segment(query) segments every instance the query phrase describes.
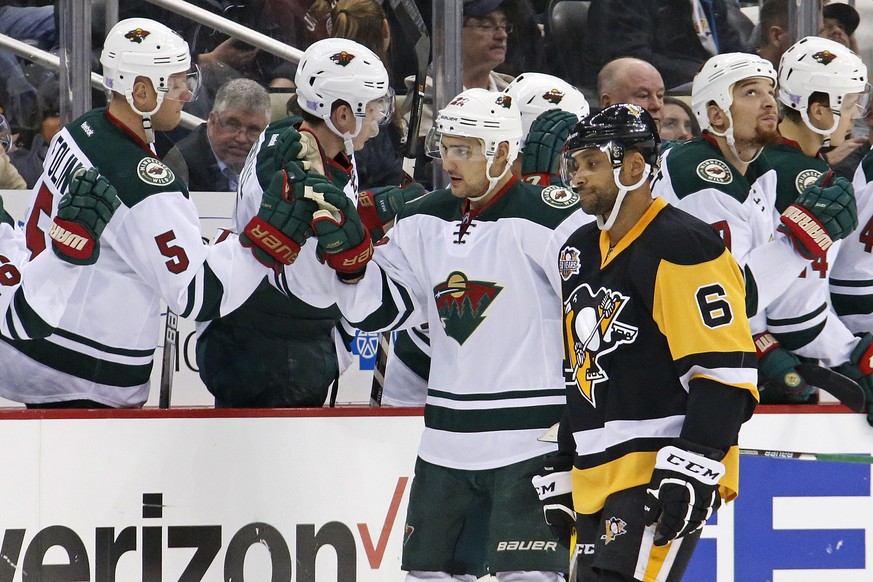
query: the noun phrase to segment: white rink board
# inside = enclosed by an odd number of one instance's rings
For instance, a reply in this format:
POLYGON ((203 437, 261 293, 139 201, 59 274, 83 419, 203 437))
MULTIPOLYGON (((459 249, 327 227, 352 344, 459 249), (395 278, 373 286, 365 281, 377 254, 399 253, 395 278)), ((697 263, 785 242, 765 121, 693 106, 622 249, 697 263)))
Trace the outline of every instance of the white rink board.
MULTIPOLYGON (((197 373, 195 358, 195 326, 192 320, 180 319, 178 328, 179 334, 179 350, 173 384, 172 407, 197 406, 210 406, 214 404, 214 400, 201 381, 197 373)), ((235 201, 235 192, 192 192, 191 197, 198 209, 204 239, 210 240, 218 228, 230 227, 235 201)), ((355 361, 340 379, 337 402, 341 404, 362 404, 368 402, 372 378, 372 365, 355 355, 355 361)), ((23 219, 30 196, 30 190, 2 190, 2 194, 6 211, 20 223, 23 219)), ((160 384, 164 322, 160 324, 161 334, 156 340, 160 344, 156 352, 155 363, 151 377, 151 392, 146 406, 158 406, 158 388, 160 384)), ((14 406, 18 404, 0 398, 0 406, 14 406)), ((371 348, 375 346, 375 337, 364 345, 371 348)))

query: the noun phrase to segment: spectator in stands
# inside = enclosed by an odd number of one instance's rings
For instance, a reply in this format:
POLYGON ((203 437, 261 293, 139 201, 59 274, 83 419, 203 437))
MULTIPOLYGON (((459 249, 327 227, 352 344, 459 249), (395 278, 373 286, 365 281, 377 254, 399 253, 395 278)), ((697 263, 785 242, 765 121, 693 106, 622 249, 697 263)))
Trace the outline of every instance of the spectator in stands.
POLYGON ((631 103, 644 107, 659 125, 661 122, 665 88, 663 79, 657 69, 648 62, 635 58, 620 58, 607 63, 600 71, 597 82, 598 93, 601 108, 618 103, 631 103))
POLYGON ((60 117, 59 90, 59 84, 56 77, 50 76, 40 85, 37 95, 38 112, 37 127, 33 129, 25 129, 20 132, 14 148, 9 154, 9 158, 23 178, 28 188, 33 188, 43 171, 43 165, 51 139, 61 130, 62 125, 60 117))
POLYGON ((684 101, 678 98, 666 96, 664 99, 660 129, 659 133, 661 137, 662 141, 684 141, 701 135, 701 131, 698 123, 689 105, 684 101))
POLYGON ((233 79, 219 89, 207 122, 176 144, 188 168, 179 168, 170 163, 171 168, 183 176, 188 175, 188 188, 192 191, 235 191, 238 185, 239 173, 242 169, 249 151, 269 122, 271 111, 271 101, 266 89, 253 80, 245 79, 233 79))
POLYGON ((10 126, 4 116, 0 114, 0 190, 5 189, 25 189, 27 186, 24 180, 11 162, 7 153, 10 149, 12 145, 12 135, 10 126))
POLYGON ((716 54, 743 50, 739 34, 730 24, 725 0, 601 0, 592 0, 587 23, 581 56, 584 60, 586 74, 590 80, 603 65, 618 57, 631 56, 646 60, 658 69, 668 87, 674 87, 691 81, 695 73, 708 58, 716 54))
POLYGON ((854 34, 860 22, 860 15, 853 6, 841 3, 831 3, 822 7, 822 26, 819 32, 819 36, 833 40, 845 46, 857 54, 859 53, 858 44, 854 34))
POLYGON ((751 52, 756 52, 760 56, 770 61, 774 68, 778 67, 782 54, 793 44, 788 21, 788 0, 764 0, 759 12, 759 22, 756 28, 757 32, 752 34, 752 41, 757 40, 755 47, 749 47, 751 52))
POLYGON ((505 6, 508 0, 465 0, 463 10, 462 50, 463 68, 463 89, 482 88, 493 91, 503 91, 513 77, 493 71, 504 62, 507 54, 509 34, 513 31, 514 26, 507 17, 505 6))

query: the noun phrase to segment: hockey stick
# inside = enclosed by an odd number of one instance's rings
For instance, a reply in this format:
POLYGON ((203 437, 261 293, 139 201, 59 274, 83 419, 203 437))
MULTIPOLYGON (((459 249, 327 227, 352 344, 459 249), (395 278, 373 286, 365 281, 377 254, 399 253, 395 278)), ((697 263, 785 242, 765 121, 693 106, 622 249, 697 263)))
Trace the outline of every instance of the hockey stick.
MULTIPOLYGON (((390 0, 390 6, 402 29, 415 39, 414 46, 417 67, 414 85, 407 99, 411 99, 411 106, 402 166, 405 184, 414 181, 418 136, 421 122, 422 106, 422 95, 425 89, 427 73, 430 60, 431 41, 421 14, 413 0, 390 0)), ((383 332, 378 335, 378 339, 370 397, 370 407, 380 407, 384 388, 384 379, 390 347, 391 332, 383 332)))
POLYGON ((811 385, 815 386, 829 393, 854 412, 858 413, 863 412, 865 405, 865 395, 863 389, 853 380, 828 368, 812 364, 801 364, 796 367, 797 372, 811 385))
POLYGON ((739 448, 739 455, 744 456, 765 457, 777 459, 789 459, 815 461, 836 462, 863 464, 873 464, 873 456, 866 454, 860 454, 816 453, 778 450, 739 448))
POLYGON ((176 360, 178 341, 178 316, 167 306, 166 322, 164 336, 164 341, 162 357, 162 365, 159 398, 159 408, 166 409, 170 408, 173 379, 176 364, 176 360))

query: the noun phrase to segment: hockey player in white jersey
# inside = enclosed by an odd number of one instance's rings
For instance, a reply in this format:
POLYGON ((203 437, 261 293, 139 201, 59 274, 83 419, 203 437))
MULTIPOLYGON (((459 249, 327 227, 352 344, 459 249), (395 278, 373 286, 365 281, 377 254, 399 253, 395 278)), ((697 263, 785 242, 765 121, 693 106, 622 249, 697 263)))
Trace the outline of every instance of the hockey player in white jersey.
MULTIPOLYGON (((783 109, 779 129, 783 139, 779 143, 767 146, 762 155, 770 169, 760 180, 775 184, 775 220, 790 206, 804 189, 831 169, 819 152, 825 139, 834 132, 845 131, 867 106, 867 68, 858 56, 838 42, 818 37, 806 37, 793 45, 782 55, 779 67, 778 97, 783 109)), ((767 332, 756 337, 759 355, 759 370, 763 387, 761 397, 763 403, 816 402, 818 397, 795 367, 800 363, 797 354, 831 367, 851 362, 852 353, 860 342, 828 306, 828 274, 842 244, 851 244, 853 237, 833 243, 824 256, 813 261, 788 288, 784 293, 766 308, 767 332)), ((848 182, 842 182, 850 196, 848 182)))
POLYGON ((35 407, 141 407, 147 400, 154 351, 158 340, 162 299, 178 315, 204 320, 228 312, 241 303, 268 271, 239 240, 252 247, 253 240, 268 236, 284 242, 275 257, 258 252, 266 262, 291 263, 309 231, 313 202, 300 200, 306 177, 303 173, 276 173, 268 202, 238 240, 235 236, 209 248, 202 243, 198 215, 185 186, 155 155, 152 143, 155 130, 170 130, 178 125, 183 104, 192 98, 197 76, 188 74, 191 64, 188 43, 164 25, 148 19, 127 19, 116 24, 107 35, 101 57, 105 86, 112 92, 108 108, 92 110, 65 127, 52 142, 25 218, 25 236, 31 255, 40 258, 52 240, 50 227, 71 175, 77 168, 97 167, 117 191, 121 204, 103 232, 100 256, 84 269, 63 312, 56 332, 44 340, 11 341, 0 344, 1 396, 35 407))
MULTIPOLYGON (((561 304, 549 277, 561 241, 575 228, 578 197, 563 188, 542 189, 522 182, 509 171, 522 134, 519 111, 510 96, 473 88, 458 95, 441 111, 427 142, 430 154, 440 156, 451 185, 408 203, 369 262, 356 261, 354 270, 332 273, 322 265, 299 262, 285 270, 285 289, 308 302, 335 301, 349 321, 367 331, 385 331, 428 323, 432 356, 423 432, 409 504, 402 564, 409 580, 474 580, 490 571, 501 581, 541 582, 562 580, 569 554, 543 521, 541 506, 529 482, 553 447, 536 439, 559 418, 564 406, 562 370, 553 355, 560 349, 561 304)), ((317 254, 322 257, 352 248, 364 234, 344 242, 338 230, 358 222, 354 208, 341 194, 325 192, 324 198, 345 216, 316 218, 317 254)))
POLYGON ((747 308, 753 333, 765 331, 764 308, 783 293, 809 263, 823 257, 833 242, 847 236, 856 220, 855 198, 846 195, 845 181, 838 179, 831 187, 815 184, 805 189, 779 218, 778 230, 774 220, 775 186, 772 180, 758 180, 769 169, 760 157, 763 146, 780 141, 775 97, 776 73, 769 62, 757 56, 743 53, 728 53, 711 57, 694 78, 692 90, 692 107, 704 132, 703 136, 675 146, 663 154, 660 170, 653 183, 653 194, 709 223, 718 231, 745 273, 747 308))

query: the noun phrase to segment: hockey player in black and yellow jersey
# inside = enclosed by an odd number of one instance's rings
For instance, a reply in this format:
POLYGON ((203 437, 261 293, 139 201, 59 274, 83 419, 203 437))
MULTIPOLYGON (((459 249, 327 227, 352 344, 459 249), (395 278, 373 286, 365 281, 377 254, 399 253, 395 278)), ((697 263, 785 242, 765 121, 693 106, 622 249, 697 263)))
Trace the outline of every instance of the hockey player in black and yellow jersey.
MULTIPOLYGON (((652 196, 647 179, 656 162, 659 139, 653 118, 637 105, 617 104, 582 119, 566 142, 561 161, 564 180, 579 196, 583 211, 596 216, 596 224, 583 225, 566 240, 557 259, 563 299, 564 374, 568 402, 559 429, 559 451, 546 474, 534 478, 551 524, 561 526, 553 507, 568 499, 549 492, 572 489, 572 508, 575 512, 577 580, 670 582, 680 580, 707 518, 738 492, 737 442, 740 425, 750 417, 757 400, 755 351, 745 310, 744 281, 739 267, 712 227, 652 196)), ((568 506, 562 516, 572 516, 568 506)))

